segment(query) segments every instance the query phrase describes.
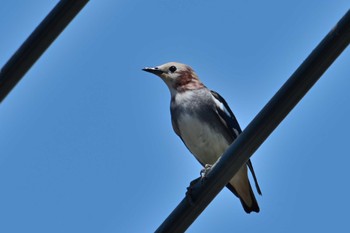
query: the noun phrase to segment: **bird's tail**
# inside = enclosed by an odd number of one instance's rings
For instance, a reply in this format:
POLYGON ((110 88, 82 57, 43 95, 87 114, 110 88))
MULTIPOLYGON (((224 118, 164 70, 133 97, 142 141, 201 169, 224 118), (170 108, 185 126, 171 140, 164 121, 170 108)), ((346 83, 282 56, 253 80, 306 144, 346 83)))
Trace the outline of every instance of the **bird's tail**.
POLYGON ((246 213, 257 212, 257 214, 260 210, 258 203, 256 199, 253 191, 249 183, 249 190, 248 201, 246 197, 245 199, 247 200, 244 200, 242 196, 238 195, 237 192, 231 184, 230 183, 225 186, 239 198, 242 205, 246 213))
POLYGON ((229 190, 233 192, 240 200, 245 212, 250 213, 254 211, 259 213, 260 209, 251 186, 248 177, 247 171, 247 167, 243 166, 238 172, 230 181, 226 186, 229 190))
POLYGON ((246 203, 245 202, 241 197, 240 199, 241 203, 245 211, 245 212, 250 213, 253 211, 258 213, 260 210, 258 203, 256 199, 253 191, 250 184, 249 185, 249 191, 250 195, 249 195, 251 199, 251 204, 249 205, 246 203))

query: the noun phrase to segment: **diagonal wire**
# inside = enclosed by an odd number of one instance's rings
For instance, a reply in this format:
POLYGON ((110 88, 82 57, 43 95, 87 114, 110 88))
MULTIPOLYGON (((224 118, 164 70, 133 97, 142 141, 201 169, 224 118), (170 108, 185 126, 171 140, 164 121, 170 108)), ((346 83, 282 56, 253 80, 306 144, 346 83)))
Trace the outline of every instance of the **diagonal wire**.
POLYGON ((21 79, 25 74, 66 27, 87 3, 89 0, 61 0, 52 10, 38 26, 21 46, 2 68, 0 71, 0 104, 4 99, 21 79))

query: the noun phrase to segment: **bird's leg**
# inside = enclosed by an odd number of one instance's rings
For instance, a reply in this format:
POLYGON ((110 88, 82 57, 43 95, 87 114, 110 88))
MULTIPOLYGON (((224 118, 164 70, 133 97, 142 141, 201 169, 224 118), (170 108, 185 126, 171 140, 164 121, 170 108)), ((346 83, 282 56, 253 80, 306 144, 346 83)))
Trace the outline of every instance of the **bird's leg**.
POLYGON ((201 179, 202 180, 206 179, 206 177, 209 173, 213 165, 209 164, 205 164, 204 168, 202 169, 200 173, 201 179))

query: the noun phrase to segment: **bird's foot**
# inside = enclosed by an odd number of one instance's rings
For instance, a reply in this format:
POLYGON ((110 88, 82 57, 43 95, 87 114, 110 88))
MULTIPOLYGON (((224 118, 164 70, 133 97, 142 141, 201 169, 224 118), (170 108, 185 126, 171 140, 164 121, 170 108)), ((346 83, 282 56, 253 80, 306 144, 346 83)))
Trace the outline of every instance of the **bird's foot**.
POLYGON ((211 170, 211 169, 213 165, 209 164, 206 164, 202 170, 200 172, 201 180, 206 179, 207 176, 211 170))

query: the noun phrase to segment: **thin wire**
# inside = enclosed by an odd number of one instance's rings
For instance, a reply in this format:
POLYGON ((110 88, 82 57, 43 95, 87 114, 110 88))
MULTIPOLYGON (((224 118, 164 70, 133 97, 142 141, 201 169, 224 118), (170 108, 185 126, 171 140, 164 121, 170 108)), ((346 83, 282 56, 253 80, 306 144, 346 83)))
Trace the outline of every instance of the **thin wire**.
POLYGON ((88 2, 88 0, 61 0, 52 10, 38 26, 21 46, 7 62, 0 71, 0 104, 4 99, 32 66, 59 35, 72 20, 88 2))

